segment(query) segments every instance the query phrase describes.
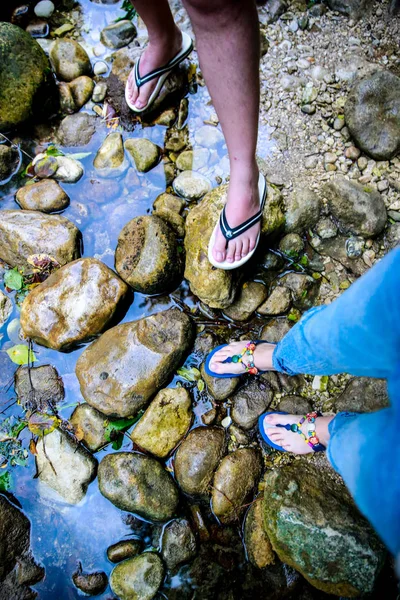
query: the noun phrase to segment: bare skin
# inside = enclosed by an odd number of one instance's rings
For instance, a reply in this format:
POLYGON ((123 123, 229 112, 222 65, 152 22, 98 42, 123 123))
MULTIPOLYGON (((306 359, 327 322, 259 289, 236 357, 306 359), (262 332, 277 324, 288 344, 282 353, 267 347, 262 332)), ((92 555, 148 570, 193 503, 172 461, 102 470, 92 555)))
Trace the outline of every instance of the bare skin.
MULTIPOLYGON (((233 228, 244 222, 259 211, 258 178, 258 169, 255 158, 258 129, 259 95, 259 28, 256 6, 252 0, 183 0, 194 29, 201 68, 224 134, 230 159, 230 180, 226 210, 228 223, 233 228)), ((174 23, 167 0, 131 0, 149 30, 149 43, 140 60, 140 72, 142 76, 170 60, 181 48, 181 36, 174 23)), ((214 258, 219 262, 227 261, 233 263, 246 256, 255 246, 260 227, 258 223, 227 245, 222 233, 218 230, 213 251, 214 258)), ((137 90, 132 72, 127 83, 131 101, 140 109, 145 106, 157 82, 152 81, 137 90)))
MULTIPOLYGON (((313 450, 298 433, 290 431, 280 427, 267 429, 267 435, 273 443, 285 449, 286 451, 297 454, 306 454, 313 453, 313 450)), ((316 434, 319 439, 320 443, 327 447, 330 437, 328 427, 334 416, 329 416, 317 417, 315 421, 316 429, 316 434)), ((264 423, 269 425, 288 424, 298 423, 303 415, 275 414, 271 414, 264 417, 264 423)), ((301 427, 302 432, 308 437, 308 423, 306 420, 301 427)))
MULTIPOLYGON (((210 367, 213 372, 220 374, 229 373, 240 374, 244 374, 245 371, 241 363, 223 363, 227 358, 236 355, 240 355, 242 351, 250 340, 245 340, 243 341, 233 342, 215 353, 210 362, 210 367)), ((273 352, 275 348, 275 344, 258 344, 254 352, 254 363, 258 370, 273 370, 272 358, 273 352)), ((246 354, 243 358, 243 363, 247 365, 249 361, 249 357, 246 354)))

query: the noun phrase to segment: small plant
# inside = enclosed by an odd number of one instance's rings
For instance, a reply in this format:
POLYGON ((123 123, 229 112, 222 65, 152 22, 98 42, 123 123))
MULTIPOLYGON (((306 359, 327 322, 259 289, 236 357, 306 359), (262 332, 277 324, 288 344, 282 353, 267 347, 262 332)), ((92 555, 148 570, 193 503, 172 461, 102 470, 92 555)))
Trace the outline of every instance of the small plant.
POLYGON ((125 11, 125 15, 115 19, 115 23, 123 20, 130 20, 132 21, 136 15, 136 11, 134 7, 132 5, 129 0, 124 0, 121 7, 121 10, 125 11))

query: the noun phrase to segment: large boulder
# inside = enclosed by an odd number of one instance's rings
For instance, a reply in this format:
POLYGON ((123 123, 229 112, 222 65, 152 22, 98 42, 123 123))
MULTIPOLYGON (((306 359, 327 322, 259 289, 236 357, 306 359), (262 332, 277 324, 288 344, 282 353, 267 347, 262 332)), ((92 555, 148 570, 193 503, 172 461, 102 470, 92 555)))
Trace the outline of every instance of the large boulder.
POLYGON ((400 151, 400 78, 388 71, 380 70, 356 83, 350 92, 345 107, 345 120, 351 134, 361 149, 377 160, 385 160, 393 157, 400 151))
POLYGON ((176 368, 180 365, 192 342, 193 336, 192 323, 188 316, 176 309, 169 309, 140 320, 121 324, 109 330, 87 348, 77 361, 76 373, 80 383, 82 395, 89 404, 105 414, 110 416, 125 417, 134 415, 147 404, 150 398, 163 387, 176 368))
POLYGON ((106 455, 99 465, 98 478, 100 492, 116 506, 122 510, 136 513, 146 519, 163 522, 169 520, 175 515, 179 498, 178 491, 171 476, 156 459, 135 452, 120 452, 106 455))
POLYGON ((147 552, 136 557, 126 560, 116 566, 112 572, 110 578, 110 585, 113 592, 121 600, 151 600, 155 597, 164 577, 164 569, 162 561, 157 554, 151 552, 147 552))
POLYGON ((128 222, 122 230, 119 236, 115 257, 115 266, 118 273, 133 289, 142 293, 153 294, 159 294, 170 290, 177 284, 182 272, 182 265, 175 234, 165 222, 159 217, 153 215, 151 216, 137 217, 128 222))
POLYGON ((0 212, 0 258, 13 267, 18 266, 27 266, 27 259, 30 255, 42 253, 48 254, 55 258, 62 266, 80 257, 80 250, 81 234, 75 225, 65 217, 58 215, 46 215, 40 212, 20 210, 5 210, 0 212))
POLYGON ((0 22, 0 78, 1 82, 0 93, 0 131, 5 131, 21 124, 43 109, 43 102, 49 91, 48 86, 50 81, 49 72, 49 63, 45 54, 37 42, 27 33, 17 26, 4 22, 0 22))
POLYGON ((124 282, 118 278, 116 274, 100 261, 92 258, 84 258, 73 262, 56 271, 42 283, 32 290, 24 300, 21 311, 21 327, 26 336, 45 346, 58 350, 66 350, 82 342, 103 331, 115 314, 120 302, 127 294, 128 288, 124 282))
POLYGON ((63 38, 55 41, 50 48, 50 60, 58 78, 63 81, 69 82, 83 75, 89 75, 92 71, 89 56, 80 44, 74 40, 67 38, 63 38))
POLYGON ((329 594, 348 597, 356 597, 371 593, 385 558, 385 550, 367 522, 359 513, 344 485, 333 479, 329 471, 301 460, 292 465, 268 472, 265 479, 264 514, 264 522, 267 533, 275 551, 283 562, 295 568, 316 588, 329 594))

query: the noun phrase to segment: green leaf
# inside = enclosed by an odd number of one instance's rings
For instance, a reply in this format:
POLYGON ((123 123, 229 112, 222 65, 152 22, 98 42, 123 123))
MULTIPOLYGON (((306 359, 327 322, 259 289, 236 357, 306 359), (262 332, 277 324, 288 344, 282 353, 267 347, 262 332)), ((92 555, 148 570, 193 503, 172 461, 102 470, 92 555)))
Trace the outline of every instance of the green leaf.
POLYGON ((34 362, 37 360, 35 356, 33 351, 29 349, 27 345, 21 344, 17 344, 11 348, 6 351, 10 358, 15 364, 22 365, 26 365, 34 362))
POLYGON ((200 392, 202 392, 203 391, 205 387, 205 383, 204 383, 203 379, 199 379, 197 382, 197 387, 200 392))
POLYGON ((4 492, 8 491, 11 487, 12 483, 12 479, 11 474, 7 471, 0 475, 0 492, 4 492))
POLYGON ((78 153, 73 153, 65 154, 66 157, 75 159, 76 160, 81 160, 88 157, 94 153, 91 152, 82 152, 78 153))
POLYGON ((62 421, 56 416, 38 412, 31 415, 28 421, 28 427, 32 434, 39 437, 43 437, 58 428, 62 421))
POLYGON ((141 410, 135 417, 131 418, 120 419, 112 421, 105 421, 105 439, 109 442, 116 442, 118 438, 118 434, 127 430, 128 429, 139 420, 143 413, 141 410))
POLYGON ((21 274, 16 267, 5 272, 4 277, 4 284, 8 289, 20 291, 23 286, 23 278, 21 274))
POLYGON ((122 433, 119 433, 115 439, 112 443, 112 449, 117 450, 118 450, 122 447, 124 436, 122 433))
POLYGON ((190 382, 194 382, 200 379, 201 375, 200 371, 197 368, 193 367, 190 368, 182 367, 177 370, 177 374, 186 380, 190 382))
POLYGON ((47 156, 51 156, 55 157, 59 156, 63 156, 64 154, 58 149, 53 145, 51 145, 46 149, 45 153, 47 156))

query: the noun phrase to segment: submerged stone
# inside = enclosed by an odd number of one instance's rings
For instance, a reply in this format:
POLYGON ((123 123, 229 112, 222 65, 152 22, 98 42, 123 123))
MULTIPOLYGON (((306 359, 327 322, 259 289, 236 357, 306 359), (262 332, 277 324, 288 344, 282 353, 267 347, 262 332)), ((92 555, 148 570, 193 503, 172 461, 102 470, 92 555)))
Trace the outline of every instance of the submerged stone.
POLYGON ((139 556, 125 561, 117 565, 112 572, 110 578, 110 585, 113 592, 117 595, 120 600, 152 600, 155 596, 164 578, 164 568, 161 560, 158 555, 152 552, 147 552, 139 556))
POLYGON ((135 164, 136 168, 139 172, 146 172, 150 170, 158 163, 160 154, 160 148, 148 139, 132 139, 125 140, 125 148, 131 156, 135 164))
POLYGON ((65 396, 64 385, 62 379, 55 368, 51 365, 42 365, 35 367, 20 366, 15 373, 15 391, 20 405, 26 410, 36 409, 45 411, 61 402, 65 396))
POLYGON ((85 113, 77 113, 77 114, 66 116, 61 122, 58 128, 56 136, 60 144, 64 146, 84 146, 89 143, 95 131, 95 117, 85 113))
POLYGON ((13 307, 12 300, 5 294, 0 290, 0 327, 7 321, 12 311, 13 307))
POLYGON ((141 540, 136 538, 131 539, 123 540, 112 545, 107 549, 107 556, 110 561, 114 563, 117 563, 133 557, 139 554, 141 549, 142 544, 141 540))
POLYGON ((121 133, 113 132, 107 136, 99 149, 94 160, 93 164, 96 169, 108 172, 110 170, 121 169, 124 165, 124 149, 121 133))

